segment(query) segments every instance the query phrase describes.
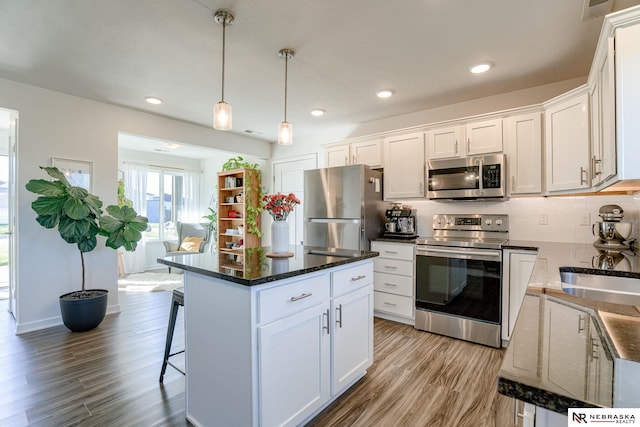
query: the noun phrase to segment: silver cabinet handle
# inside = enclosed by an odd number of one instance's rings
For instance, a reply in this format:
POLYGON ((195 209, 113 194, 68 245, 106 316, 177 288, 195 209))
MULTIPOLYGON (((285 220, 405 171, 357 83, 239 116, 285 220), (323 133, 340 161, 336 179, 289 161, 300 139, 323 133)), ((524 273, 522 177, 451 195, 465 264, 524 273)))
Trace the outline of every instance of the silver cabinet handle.
POLYGON ((516 187, 516 179, 515 175, 512 175, 511 180, 512 181, 511 186, 511 191, 514 191, 516 187))
POLYGON ((592 172, 593 176, 596 176, 601 175, 602 172, 597 170, 598 169, 598 165, 602 163, 602 160, 597 159, 596 156, 593 156, 592 159, 592 172))
POLYGON ((304 293, 300 295, 295 297, 291 297, 290 300, 292 302, 298 301, 308 297, 312 296, 312 293, 304 293))
POLYGON ((391 269, 395 269, 399 268, 397 266, 393 266, 385 265, 384 268, 391 269))
POLYGON ((388 302, 385 301, 384 304, 390 306, 395 306, 393 307, 397 306, 397 304, 388 302))
POLYGON ((348 165, 349 163, 348 155, 347 157, 345 154, 345 162, 344 160, 345 165, 348 165))
POLYGON ((341 304, 337 307, 336 308, 336 325, 341 328, 342 328, 342 304, 341 304))
POLYGON ((580 167, 580 185, 586 184, 588 179, 588 171, 582 167, 580 167), (583 176, 586 176, 584 179, 583 176))
POLYGON ((366 275, 358 275, 360 276, 352 277, 351 279, 352 283, 354 281, 356 281, 366 278, 366 275))
POLYGON ((467 141, 467 154, 471 153, 470 152, 470 138, 468 138, 467 141))
POLYGON ((392 283, 384 283, 385 286, 393 287, 397 287, 399 285, 392 283))
POLYGON ((328 336, 330 334, 329 321, 329 309, 328 309, 324 312, 323 313, 323 330, 326 330, 328 336), (326 315, 326 326, 324 323, 324 318, 326 315))
POLYGON ((455 141, 454 150, 454 154, 457 155, 458 155, 458 140, 455 141))
POLYGON ((356 164, 356 156, 355 153, 352 157, 352 164, 356 164))
POLYGON ((582 315, 579 315, 578 318, 578 333, 580 333, 584 331, 586 327, 586 317, 582 315))
POLYGON ((599 345, 597 340, 593 338, 591 338, 591 353, 592 359, 599 359, 598 354, 598 349, 599 345))
POLYGON ((396 254, 399 252, 395 251, 385 250, 384 253, 391 254, 396 254))

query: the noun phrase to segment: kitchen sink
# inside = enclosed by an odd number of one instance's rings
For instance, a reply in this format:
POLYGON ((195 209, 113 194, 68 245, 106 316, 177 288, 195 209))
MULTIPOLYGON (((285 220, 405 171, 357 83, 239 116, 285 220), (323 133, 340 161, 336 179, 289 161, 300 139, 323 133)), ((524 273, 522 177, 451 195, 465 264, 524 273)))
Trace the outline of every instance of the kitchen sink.
POLYGON ((640 279, 627 277, 570 272, 561 270, 560 272, 563 291, 568 294, 588 299, 600 301, 620 304, 640 306, 640 279))

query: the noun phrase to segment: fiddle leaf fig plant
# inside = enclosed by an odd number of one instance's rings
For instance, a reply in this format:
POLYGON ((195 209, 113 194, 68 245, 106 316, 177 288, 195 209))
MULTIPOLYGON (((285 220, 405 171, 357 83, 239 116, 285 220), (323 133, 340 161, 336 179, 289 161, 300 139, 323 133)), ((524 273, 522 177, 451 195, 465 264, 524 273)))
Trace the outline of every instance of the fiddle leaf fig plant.
POLYGON ((142 237, 142 233, 147 227, 148 218, 138 215, 134 209, 126 205, 122 206, 111 205, 106 208, 106 216, 102 209, 103 202, 96 196, 91 194, 84 188, 73 186, 69 183, 64 174, 55 167, 40 167, 54 180, 32 179, 26 185, 27 190, 36 194, 40 195, 32 204, 32 208, 37 214, 36 221, 45 228, 52 229, 57 228, 60 237, 68 243, 76 245, 80 253, 82 265, 82 291, 85 292, 85 272, 84 253, 94 250, 97 245, 97 236, 101 235, 106 237, 105 245, 114 249, 122 247, 128 251, 135 251, 137 243, 142 237))

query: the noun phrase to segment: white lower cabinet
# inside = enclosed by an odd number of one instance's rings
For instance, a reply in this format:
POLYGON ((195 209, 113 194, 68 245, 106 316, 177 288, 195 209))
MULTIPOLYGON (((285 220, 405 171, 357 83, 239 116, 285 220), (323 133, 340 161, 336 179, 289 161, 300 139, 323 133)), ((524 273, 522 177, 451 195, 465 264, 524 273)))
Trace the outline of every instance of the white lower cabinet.
POLYGON ((373 241, 370 250, 379 252, 380 256, 374 259, 374 314, 379 317, 413 325, 415 321, 414 313, 415 305, 415 268, 414 255, 415 245, 411 243, 402 243, 379 241, 373 241))
POLYGON ((503 284, 502 307, 501 337, 503 341, 509 341, 517 319, 533 269, 537 256, 535 251, 512 250, 507 249, 503 251, 503 284))
POLYGON ((371 290, 371 282, 366 286, 353 292, 334 298, 332 302, 333 321, 332 326, 332 373, 331 392, 336 393, 343 389, 361 376, 362 371, 372 364, 373 356, 373 330, 371 321, 373 314, 373 296, 371 290))
POLYGON ((265 426, 294 425, 311 415, 327 401, 330 395, 329 382, 329 359, 330 337, 326 330, 328 314, 325 303, 259 328, 259 342, 260 354, 259 371, 260 379, 261 425, 265 426))
POLYGON ((303 424, 327 406, 365 374, 373 359, 373 263, 371 259, 258 286, 245 286, 189 272, 185 275, 186 381, 186 418, 194 425, 294 426, 303 424))

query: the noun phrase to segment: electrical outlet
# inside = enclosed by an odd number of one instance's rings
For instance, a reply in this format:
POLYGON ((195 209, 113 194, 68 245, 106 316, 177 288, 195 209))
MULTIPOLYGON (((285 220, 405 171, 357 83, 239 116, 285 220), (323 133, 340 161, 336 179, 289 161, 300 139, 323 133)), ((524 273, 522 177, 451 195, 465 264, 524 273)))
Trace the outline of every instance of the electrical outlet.
POLYGON ((589 226, 590 224, 590 214, 588 213, 583 213, 580 218, 580 225, 583 226, 589 226))
POLYGON ((542 214, 539 214, 538 223, 540 225, 548 225, 548 214, 544 213, 540 213, 542 214))

